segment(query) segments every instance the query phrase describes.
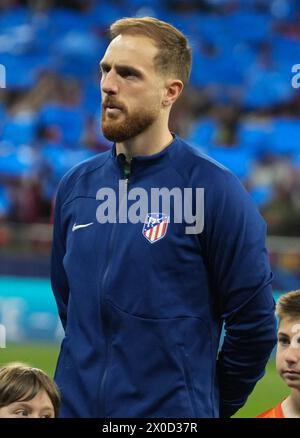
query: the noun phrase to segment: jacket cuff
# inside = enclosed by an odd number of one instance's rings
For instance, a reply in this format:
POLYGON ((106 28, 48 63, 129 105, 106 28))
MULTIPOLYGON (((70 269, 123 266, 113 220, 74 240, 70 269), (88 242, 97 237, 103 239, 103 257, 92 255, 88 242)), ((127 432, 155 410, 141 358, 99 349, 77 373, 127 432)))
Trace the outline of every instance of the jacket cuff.
POLYGON ((220 418, 229 418, 235 414, 244 404, 245 403, 237 403, 221 402, 219 413, 220 418))

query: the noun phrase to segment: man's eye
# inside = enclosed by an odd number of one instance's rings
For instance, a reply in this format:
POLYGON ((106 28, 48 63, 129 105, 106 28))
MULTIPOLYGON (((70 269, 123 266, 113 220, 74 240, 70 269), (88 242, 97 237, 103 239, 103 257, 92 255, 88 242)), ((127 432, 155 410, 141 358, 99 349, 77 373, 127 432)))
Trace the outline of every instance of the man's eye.
POLYGON ((51 415, 52 414, 45 414, 40 417, 41 418, 52 418, 51 415))
POLYGON ((121 76, 125 78, 136 78, 137 76, 134 72, 130 71, 124 71, 120 73, 121 76))

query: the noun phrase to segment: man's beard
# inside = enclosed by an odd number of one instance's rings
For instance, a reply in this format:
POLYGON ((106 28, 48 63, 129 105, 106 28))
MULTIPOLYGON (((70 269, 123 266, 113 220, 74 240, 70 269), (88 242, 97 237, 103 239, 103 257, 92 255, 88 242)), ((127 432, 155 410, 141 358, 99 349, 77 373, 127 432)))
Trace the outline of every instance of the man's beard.
POLYGON ((110 118, 106 116, 104 107, 102 109, 102 113, 101 120, 102 130, 103 134, 108 140, 116 142, 122 142, 133 138, 145 131, 149 127, 152 125, 157 118, 158 114, 158 109, 134 111, 134 112, 130 114, 124 109, 122 109, 123 115, 119 115, 118 117, 122 117, 122 122, 118 121, 118 118, 110 118))

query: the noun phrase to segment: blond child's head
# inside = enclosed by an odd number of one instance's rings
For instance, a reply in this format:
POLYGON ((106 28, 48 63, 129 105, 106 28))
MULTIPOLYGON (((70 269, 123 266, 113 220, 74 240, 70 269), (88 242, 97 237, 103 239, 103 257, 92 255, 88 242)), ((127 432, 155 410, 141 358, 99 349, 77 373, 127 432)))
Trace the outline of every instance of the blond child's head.
POLYGON ((277 371, 289 387, 291 388, 300 390, 300 290, 296 290, 285 294, 278 301, 276 308, 276 312, 279 318, 278 337, 276 360, 277 371))
POLYGON ((58 417, 59 412, 60 400, 59 392, 55 384, 46 373, 39 369, 28 366, 24 364, 10 364, 0 368, 0 418, 53 418, 58 417))

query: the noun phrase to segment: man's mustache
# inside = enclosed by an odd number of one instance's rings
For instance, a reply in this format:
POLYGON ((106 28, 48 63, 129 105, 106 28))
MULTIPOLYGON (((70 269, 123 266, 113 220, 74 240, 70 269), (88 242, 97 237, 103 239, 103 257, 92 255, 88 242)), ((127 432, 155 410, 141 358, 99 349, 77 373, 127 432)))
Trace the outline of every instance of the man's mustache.
POLYGON ((124 111, 125 109, 125 107, 121 104, 111 99, 105 99, 102 104, 102 105, 104 109, 109 108, 116 108, 124 111))

